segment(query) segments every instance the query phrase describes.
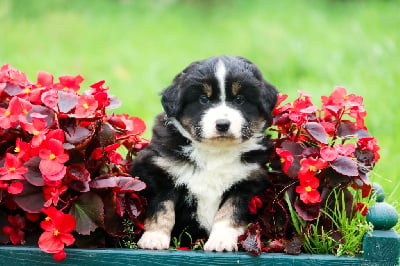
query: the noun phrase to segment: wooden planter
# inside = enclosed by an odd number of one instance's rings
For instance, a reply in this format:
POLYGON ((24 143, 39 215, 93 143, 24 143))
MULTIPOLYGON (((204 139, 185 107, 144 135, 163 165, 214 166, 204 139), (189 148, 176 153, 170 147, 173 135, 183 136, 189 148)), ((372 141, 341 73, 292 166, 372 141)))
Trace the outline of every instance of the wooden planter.
POLYGON ((364 239, 364 252, 362 256, 357 257, 343 256, 337 257, 333 255, 313 255, 307 254, 293 255, 289 255, 278 253, 269 253, 258 256, 253 256, 246 253, 220 253, 196 251, 157 251, 122 249, 76 249, 72 248, 66 249, 67 257, 64 261, 58 262, 54 261, 51 254, 43 253, 39 248, 31 247, 5 246, 0 246, 0 265, 7 265, 11 266, 18 265, 83 265, 87 266, 92 265, 96 266, 105 265, 214 265, 399 265, 400 241, 399 235, 392 229, 390 230, 375 230, 370 234, 366 235, 364 239))
POLYGON ((301 254, 297 255, 290 255, 279 253, 263 253, 260 257, 241 252, 229 252, 221 253, 197 251, 180 251, 174 250, 164 251, 121 249, 88 249, 66 248, 67 258, 61 262, 54 261, 52 254, 46 254, 37 247, 13 246, 0 246, 0 266, 29 265, 82 265, 86 266, 115 265, 204 265, 306 265, 343 265, 399 265, 400 247, 400 237, 392 227, 398 222, 398 214, 392 206, 384 202, 384 195, 382 190, 380 196, 378 193, 377 203, 368 211, 367 218, 374 226, 375 230, 365 235, 363 242, 363 254, 355 257, 345 256, 301 254))

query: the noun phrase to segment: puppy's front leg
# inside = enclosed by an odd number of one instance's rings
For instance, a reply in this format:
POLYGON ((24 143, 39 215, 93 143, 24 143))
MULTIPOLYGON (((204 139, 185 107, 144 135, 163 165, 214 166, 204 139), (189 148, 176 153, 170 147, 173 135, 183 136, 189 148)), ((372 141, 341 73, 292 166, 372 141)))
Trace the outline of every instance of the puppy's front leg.
POLYGON ((144 223, 145 231, 142 236, 138 242, 138 247, 145 249, 155 249, 159 250, 164 249, 168 249, 170 244, 171 234, 173 227, 175 223, 175 211, 174 204, 172 200, 168 200, 161 203, 162 205, 159 211, 152 217, 147 217, 144 223))
POLYGON ((234 207, 233 200, 229 199, 224 203, 218 211, 214 219, 214 221, 208 241, 205 243, 204 250, 209 251, 215 251, 219 252, 226 251, 238 251, 237 241, 238 243, 238 237, 245 232, 245 224, 239 224, 235 222, 234 215, 234 207))

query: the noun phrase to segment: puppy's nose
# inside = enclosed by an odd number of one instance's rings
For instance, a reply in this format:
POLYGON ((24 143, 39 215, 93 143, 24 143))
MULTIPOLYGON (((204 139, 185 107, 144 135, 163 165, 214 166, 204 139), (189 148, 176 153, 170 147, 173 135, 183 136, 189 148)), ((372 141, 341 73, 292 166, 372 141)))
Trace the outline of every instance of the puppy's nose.
POLYGON ((230 126, 230 121, 227 119, 218 119, 216 122, 216 129, 220 132, 224 132, 228 131, 228 130, 230 126))

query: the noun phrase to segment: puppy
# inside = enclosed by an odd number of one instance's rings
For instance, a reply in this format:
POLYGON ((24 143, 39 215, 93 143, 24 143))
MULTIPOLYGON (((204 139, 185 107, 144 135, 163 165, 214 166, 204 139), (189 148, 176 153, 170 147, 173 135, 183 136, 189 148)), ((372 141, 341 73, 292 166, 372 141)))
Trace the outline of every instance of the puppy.
POLYGON ((269 183, 266 165, 271 149, 269 138, 263 133, 272 120, 271 114, 277 100, 277 91, 273 86, 264 80, 260 71, 253 63, 242 57, 226 56, 219 56, 192 63, 174 78, 173 83, 162 92, 162 105, 165 112, 157 116, 153 130, 153 136, 150 144, 139 153, 132 166, 131 171, 134 176, 139 176, 147 185, 144 195, 148 201, 144 232, 137 245, 145 249, 169 249, 171 234, 177 236, 184 230, 190 234, 193 240, 209 236, 203 249, 210 251, 230 251, 237 250, 238 236, 242 235, 251 217, 248 207, 249 201, 256 195, 264 191, 269 183))

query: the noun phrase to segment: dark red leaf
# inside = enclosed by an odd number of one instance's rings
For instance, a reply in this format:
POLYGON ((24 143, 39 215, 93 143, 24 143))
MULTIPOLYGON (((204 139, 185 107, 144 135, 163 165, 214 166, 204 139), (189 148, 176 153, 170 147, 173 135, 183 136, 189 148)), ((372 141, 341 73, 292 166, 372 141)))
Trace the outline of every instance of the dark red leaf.
POLYGON ((20 86, 13 83, 7 83, 5 88, 4 89, 4 90, 8 95, 13 96, 17 95, 21 93, 22 93, 23 89, 20 86))
POLYGON ((70 188, 74 190, 82 193, 90 191, 90 187, 88 182, 82 182, 75 180, 71 180, 71 184, 70 182, 69 187, 70 188))
POLYGON ((297 237, 294 237, 292 240, 288 241, 287 241, 285 249, 284 248, 285 253, 292 255, 295 255, 300 254, 301 250, 302 244, 301 240, 297 237))
POLYGON ((105 236, 104 231, 97 229, 89 235, 87 236, 82 235, 78 234, 73 234, 76 240, 74 244, 79 248, 104 248, 105 246, 105 236))
POLYGON ((100 130, 99 135, 100 139, 100 143, 103 148, 107 146, 115 143, 116 137, 116 132, 114 128, 108 123, 103 123, 100 130))
POLYGON ((137 178, 125 177, 119 177, 120 179, 118 186, 122 189, 119 191, 124 192, 133 192, 140 191, 146 188, 146 184, 142 181, 137 178))
POLYGON ((103 198, 104 204, 104 212, 105 216, 104 221, 104 229, 112 236, 117 237, 121 237, 127 235, 127 233, 126 229, 123 225, 123 218, 122 218, 117 214, 116 205, 116 201, 114 193, 110 190, 103 198))
POLYGON ((128 212, 128 213, 132 220, 135 219, 141 214, 143 206, 139 198, 129 198, 125 200, 126 206, 126 208, 128 212))
POLYGON ((316 122, 308 122, 305 124, 305 128, 308 134, 314 139, 319 142, 324 144, 328 144, 328 136, 323 126, 320 124, 316 122))
POLYGON ((45 119, 47 128, 51 128, 54 126, 55 122, 55 112, 52 110, 44 106, 38 105, 33 105, 31 110, 28 112, 27 117, 27 122, 31 122, 32 120, 32 115, 35 114, 39 114, 43 116, 44 117, 43 119, 44 121, 45 119))
POLYGON ((339 155, 336 160, 330 163, 332 168, 337 172, 344 175, 349 176, 359 176, 357 162, 348 157, 339 155))
POLYGON ((39 156, 37 156, 30 158, 28 161, 24 163, 24 165, 28 170, 28 172, 24 175, 26 180, 27 181, 31 184, 35 186, 44 186, 44 181, 42 175, 42 174, 39 168, 39 164, 41 160, 39 156))
POLYGON ((88 235, 92 232, 98 227, 104 226, 104 205, 101 197, 97 194, 93 192, 88 192, 82 194, 79 198, 72 203, 72 206, 69 212, 75 219, 76 223, 75 231, 83 235, 88 235))
POLYGON ((75 127, 70 127, 66 128, 65 137, 66 135, 66 141, 72 144, 79 144, 88 140, 91 138, 94 132, 93 132, 88 129, 84 127, 77 126, 75 127))
POLYGON ((296 211, 301 218, 306 221, 310 221, 314 220, 318 218, 320 213, 320 209, 319 204, 306 204, 302 201, 300 200, 296 200, 294 206, 296 211))
POLYGON ((352 122, 348 120, 343 120, 345 121, 341 121, 337 129, 337 135, 340 137, 353 137, 356 133, 356 128, 353 122, 352 122))
POLYGON ((239 241, 242 247, 248 252, 254 255, 260 255, 262 251, 261 241, 260 236, 260 232, 259 225, 257 224, 251 224, 247 229, 244 235, 240 237, 239 241))
POLYGON ((70 178, 83 182, 89 182, 90 180, 90 172, 83 167, 82 165, 78 164, 73 164, 67 168, 67 174, 70 178))
POLYGON ((118 215, 122 217, 124 216, 125 212, 126 205, 125 198, 125 194, 118 194, 114 197, 116 197, 116 210, 118 215))
POLYGON ((22 181, 23 185, 23 191, 19 194, 14 196, 13 199, 18 206, 25 211, 32 213, 39 213, 43 207, 45 202, 45 199, 44 199, 42 187, 36 187, 25 181, 22 181))
POLYGON ((58 91, 58 104, 60 112, 67 113, 70 111, 77 105, 79 97, 78 95, 71 93, 62 91, 58 91))

